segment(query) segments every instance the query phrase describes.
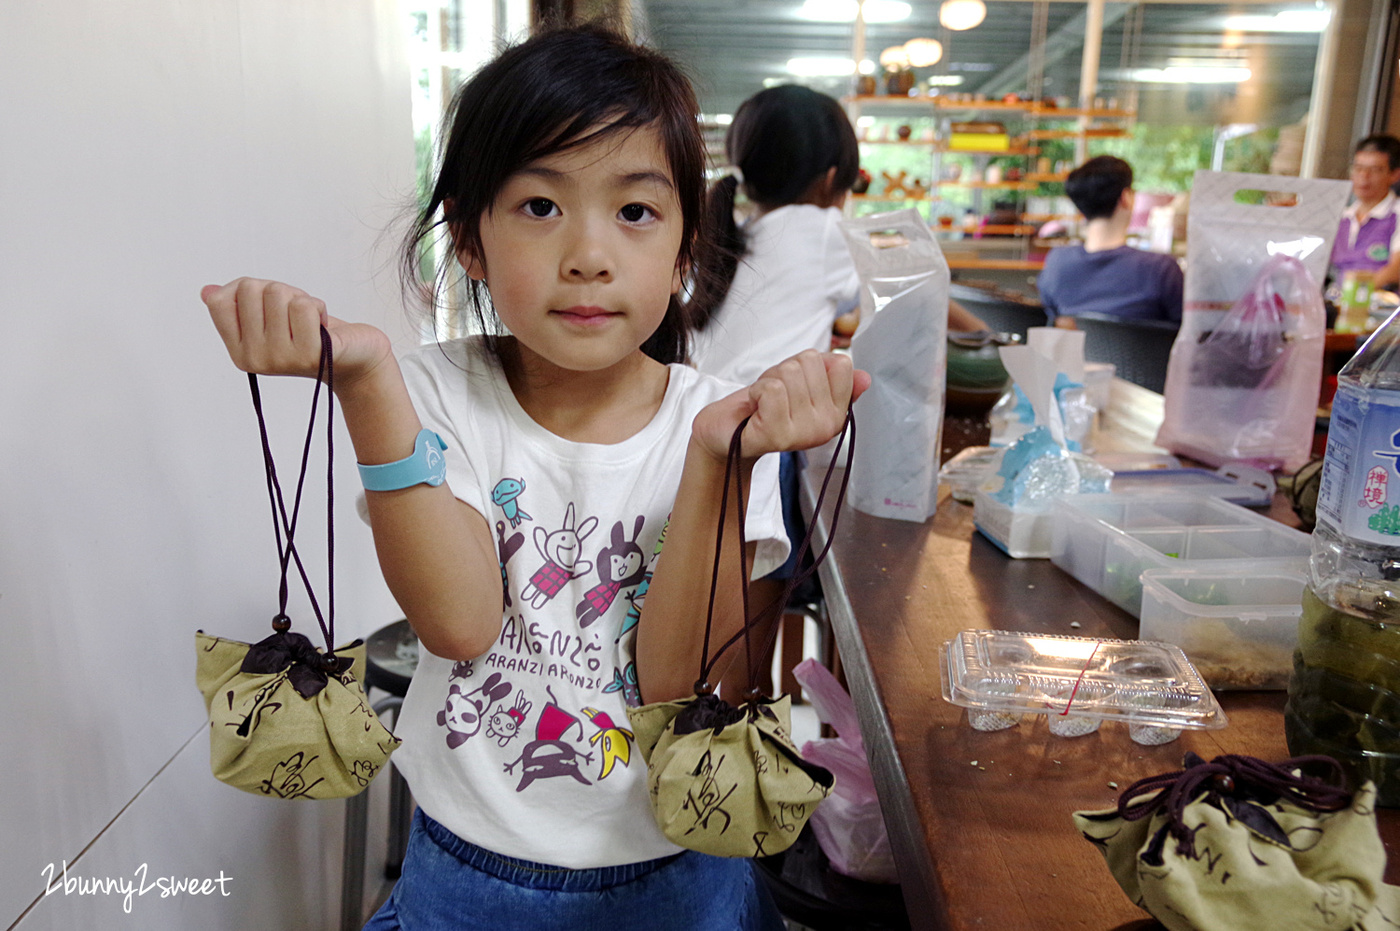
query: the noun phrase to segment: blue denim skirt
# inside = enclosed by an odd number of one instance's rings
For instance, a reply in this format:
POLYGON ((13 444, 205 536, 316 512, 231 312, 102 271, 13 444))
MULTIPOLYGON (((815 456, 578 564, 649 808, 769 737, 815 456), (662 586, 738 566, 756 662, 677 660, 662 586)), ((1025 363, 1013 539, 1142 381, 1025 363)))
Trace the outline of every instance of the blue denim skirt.
POLYGON ((782 931, 784 923, 750 860, 714 857, 691 851, 656 860, 599 869, 572 870, 498 855, 461 839, 419 810, 415 812, 402 874, 385 904, 369 921, 364 931, 443 931, 470 928, 486 931, 750 931, 782 931))

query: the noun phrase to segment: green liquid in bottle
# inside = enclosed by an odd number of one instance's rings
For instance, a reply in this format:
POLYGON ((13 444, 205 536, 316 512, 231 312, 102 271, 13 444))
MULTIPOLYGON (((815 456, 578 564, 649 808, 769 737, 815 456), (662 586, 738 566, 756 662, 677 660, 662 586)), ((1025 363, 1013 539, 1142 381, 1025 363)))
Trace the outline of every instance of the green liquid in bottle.
POLYGON ((1367 780, 1376 782, 1379 805, 1400 807, 1400 615, 1393 623, 1349 613, 1324 603, 1309 587, 1305 594, 1285 717, 1287 743, 1291 755, 1322 754, 1334 757, 1342 764, 1354 789, 1367 780))

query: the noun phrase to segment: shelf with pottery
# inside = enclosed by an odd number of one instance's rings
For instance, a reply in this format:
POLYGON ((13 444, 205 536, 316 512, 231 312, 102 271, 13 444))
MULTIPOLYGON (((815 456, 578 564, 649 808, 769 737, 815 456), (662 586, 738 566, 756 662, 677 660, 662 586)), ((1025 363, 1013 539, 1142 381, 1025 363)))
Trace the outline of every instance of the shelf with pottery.
POLYGON ((951 147, 946 140, 934 139, 883 139, 866 137, 858 140, 860 145, 903 146, 930 147, 935 152, 951 154, 1025 157, 1039 154, 1039 149, 1034 147, 992 148, 951 147))
POLYGON ((1050 129, 1033 129, 1027 132, 1027 139, 1038 141, 1066 139, 1091 138, 1118 138, 1128 135, 1128 129, 1120 127, 1082 127, 1084 128, 1062 130, 1050 129))

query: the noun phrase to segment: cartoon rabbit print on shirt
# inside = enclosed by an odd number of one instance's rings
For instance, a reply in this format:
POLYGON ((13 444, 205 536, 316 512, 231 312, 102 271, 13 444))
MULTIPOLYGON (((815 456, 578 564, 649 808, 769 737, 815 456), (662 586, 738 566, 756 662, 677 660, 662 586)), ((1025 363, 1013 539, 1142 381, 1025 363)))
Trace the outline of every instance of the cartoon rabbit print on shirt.
POLYGON ((541 527, 535 527, 533 540, 544 562, 535 572, 521 594, 521 600, 537 610, 541 608, 571 580, 587 573, 592 567, 592 561, 580 559, 582 552, 582 541, 590 535, 598 523, 597 518, 590 516, 575 527, 575 514, 573 502, 567 506, 562 528, 548 533, 541 527))
POLYGON ((644 516, 638 515, 635 521, 631 540, 624 538, 624 524, 620 521, 615 523, 611 532, 611 545, 602 547, 597 558, 597 572, 601 582, 586 592, 574 611, 581 627, 586 628, 601 618, 608 610, 623 588, 637 585, 645 575, 644 554, 636 542, 644 522, 644 516))

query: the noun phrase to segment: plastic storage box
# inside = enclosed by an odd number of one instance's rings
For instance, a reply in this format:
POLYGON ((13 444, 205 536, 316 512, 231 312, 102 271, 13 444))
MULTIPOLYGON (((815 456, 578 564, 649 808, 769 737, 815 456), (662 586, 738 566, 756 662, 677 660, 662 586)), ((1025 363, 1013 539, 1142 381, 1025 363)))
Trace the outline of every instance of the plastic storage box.
POLYGON ((1052 536, 1050 557, 1056 566, 1139 618, 1142 598, 1141 573, 1149 569, 1192 568, 1200 570, 1249 569, 1258 572, 1273 570, 1305 571, 1310 550, 1310 536, 1239 506, 1215 498, 1184 495, 1156 497, 1107 494, 1069 496, 1057 501, 1051 520, 1052 536))
POLYGON ((1152 569, 1142 572, 1141 639, 1171 642, 1181 647, 1210 687, 1218 689, 1286 689, 1298 633, 1302 595, 1307 582, 1305 573, 1248 569, 1203 570, 1193 569, 1152 569))
POLYGON ((970 724, 978 730, 995 730, 1016 725, 1024 714, 1046 714, 1054 732, 1070 737, 1092 731, 1100 720, 1127 722, 1134 741, 1152 745, 1172 740, 1181 729, 1216 729, 1228 724, 1223 710, 1181 649, 1171 644, 978 629, 968 629, 943 644, 939 654, 943 698, 967 710, 970 724))

